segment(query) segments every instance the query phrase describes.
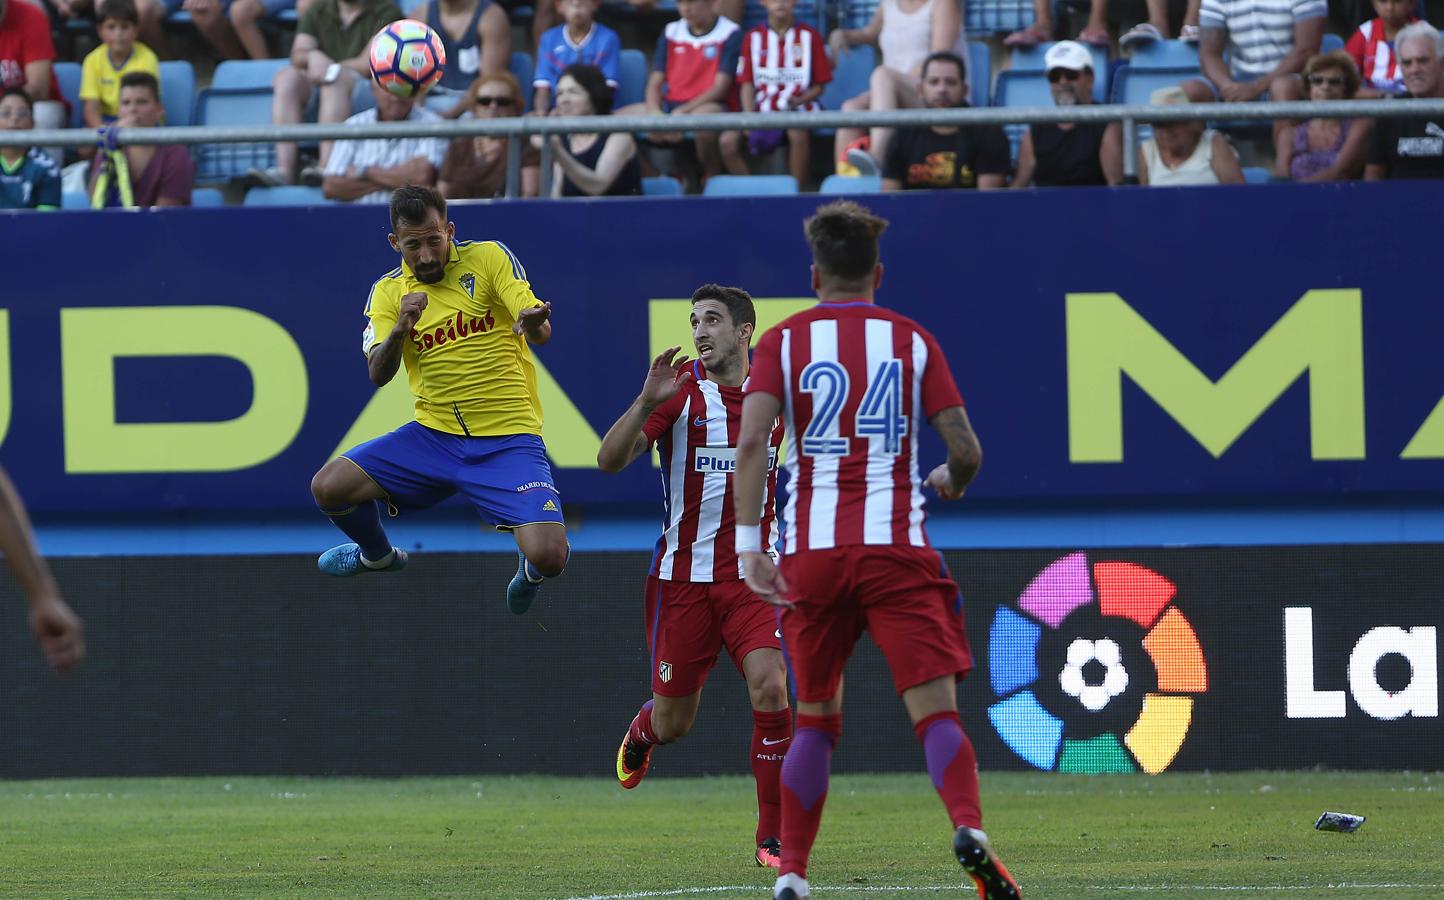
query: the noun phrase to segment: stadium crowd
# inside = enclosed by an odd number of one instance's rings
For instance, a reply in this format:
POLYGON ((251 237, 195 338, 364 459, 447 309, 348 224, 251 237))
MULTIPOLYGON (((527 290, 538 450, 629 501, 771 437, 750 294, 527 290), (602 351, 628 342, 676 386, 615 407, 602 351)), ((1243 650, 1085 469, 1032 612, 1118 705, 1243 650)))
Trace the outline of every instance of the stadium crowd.
MULTIPOLYGON (((552 178, 541 178, 541 138, 521 150, 521 195, 536 196, 548 180, 554 197, 678 192, 739 176, 783 172, 753 183, 762 192, 892 190, 1110 185, 1124 182, 1122 132, 1118 123, 1040 124, 1012 127, 838 129, 833 136, 796 129, 688 133, 688 115, 732 111, 1067 105, 1107 102, 1201 105, 1219 101, 1444 97, 1444 41, 1412 0, 1334 0, 1191 0, 1181 11, 1157 0, 1129 9, 1094 0, 1083 23, 1056 22, 1045 0, 1011 28, 990 0, 627 0, 376 0, 0 0, 0 129, 93 128, 97 145, 63 155, 60 148, 7 148, 0 152, 0 208, 146 206, 220 202, 220 186, 233 198, 279 190, 290 202, 379 201, 401 183, 440 186, 451 199, 494 198, 504 193, 508 142, 489 138, 365 140, 272 145, 116 146, 115 129, 174 124, 356 123, 543 115, 647 114, 658 117, 658 129, 646 135, 575 134, 551 138, 552 178), (440 83, 421 100, 400 99, 372 85, 367 50, 374 33, 407 16, 425 22, 441 36, 448 63, 440 83)), ((1210 127, 1200 120, 1141 128, 1138 181, 1154 185, 1440 177, 1444 172, 1444 119, 1321 119, 1210 127)))

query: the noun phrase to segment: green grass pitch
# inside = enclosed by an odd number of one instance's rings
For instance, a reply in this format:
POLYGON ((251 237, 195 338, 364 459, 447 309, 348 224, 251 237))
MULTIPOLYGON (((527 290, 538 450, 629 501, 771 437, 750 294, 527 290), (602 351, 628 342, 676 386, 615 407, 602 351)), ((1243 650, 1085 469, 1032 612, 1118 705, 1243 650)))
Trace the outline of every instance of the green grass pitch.
MULTIPOLYGON (((767 898, 772 878, 751 863, 753 788, 748 778, 653 779, 630 793, 605 780, 523 777, 378 780, 307 778, 212 778, 0 782, 0 897, 220 897, 767 898)), ((1444 776, 1412 773, 1268 773, 1100 777, 984 772, 985 825, 1029 898, 1150 897, 1444 897, 1444 776), (1368 823, 1355 835, 1316 832, 1311 823, 1325 809, 1368 815, 1368 823)), ((810 875, 815 897, 964 897, 960 871, 949 855, 950 829, 925 775, 835 775, 810 875)))

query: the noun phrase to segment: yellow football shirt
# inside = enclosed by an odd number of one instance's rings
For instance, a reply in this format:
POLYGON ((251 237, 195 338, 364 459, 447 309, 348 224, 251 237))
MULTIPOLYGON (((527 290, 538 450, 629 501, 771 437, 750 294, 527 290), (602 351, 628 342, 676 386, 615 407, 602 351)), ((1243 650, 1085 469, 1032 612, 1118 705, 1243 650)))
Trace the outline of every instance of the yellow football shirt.
POLYGON ((100 102, 102 115, 108 119, 114 119, 118 114, 120 82, 122 76, 134 72, 147 72, 159 78, 158 59, 152 50, 142 43, 136 42, 129 57, 121 67, 115 68, 108 55, 108 48, 103 44, 88 54, 83 61, 80 94, 81 100, 94 100, 100 102))
POLYGON ((474 436, 541 434, 542 412, 536 389, 535 371, 525 336, 512 332, 521 310, 541 305, 527 281, 525 270, 509 249, 499 242, 454 242, 443 279, 437 284, 422 283, 405 264, 381 277, 373 286, 365 312, 370 321, 363 335, 363 352, 367 354, 390 336, 398 320, 401 297, 417 290, 427 294, 428 304, 403 346, 402 356, 415 402, 416 421, 425 426, 447 433, 474 436))

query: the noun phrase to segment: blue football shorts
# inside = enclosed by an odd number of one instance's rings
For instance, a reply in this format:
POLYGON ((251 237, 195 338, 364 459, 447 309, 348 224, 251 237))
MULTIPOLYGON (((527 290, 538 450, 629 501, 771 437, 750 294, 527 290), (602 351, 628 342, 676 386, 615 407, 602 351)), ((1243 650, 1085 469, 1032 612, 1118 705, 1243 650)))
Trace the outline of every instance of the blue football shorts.
POLYGON ((483 518, 501 531, 532 523, 563 522, 560 496, 554 484, 544 443, 539 436, 527 434, 484 437, 470 437, 439 432, 412 421, 389 433, 363 443, 343 454, 386 492, 388 502, 399 510, 416 510, 430 507, 459 492, 468 499, 483 518))

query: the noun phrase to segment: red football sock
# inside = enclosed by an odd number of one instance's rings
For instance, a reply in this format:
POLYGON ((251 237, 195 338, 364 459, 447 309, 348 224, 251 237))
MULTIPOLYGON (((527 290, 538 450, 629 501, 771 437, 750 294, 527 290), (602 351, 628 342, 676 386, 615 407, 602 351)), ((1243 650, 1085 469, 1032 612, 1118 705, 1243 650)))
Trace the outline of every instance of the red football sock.
POLYGON ((769 838, 780 837, 781 815, 780 780, 783 762, 792 734, 792 720, 790 708, 774 711, 753 711, 754 725, 751 747, 751 766, 755 781, 758 801, 758 820, 756 839, 758 844, 769 838))
POLYGON ((924 748, 929 775, 946 808, 955 828, 962 825, 981 828, 977 763, 974 749, 969 739, 962 729, 957 711, 942 711, 926 717, 915 724, 915 734, 924 748))
POLYGON ((629 727, 628 736, 632 742, 643 745, 648 745, 660 743, 655 739, 651 724, 651 717, 654 701, 650 700, 643 704, 638 713, 634 718, 629 727))
POLYGON ((781 784, 782 828, 782 860, 779 875, 793 873, 805 879, 807 861, 818 831, 827 793, 831 756, 841 732, 841 715, 815 716, 798 713, 796 732, 782 768, 781 784))

